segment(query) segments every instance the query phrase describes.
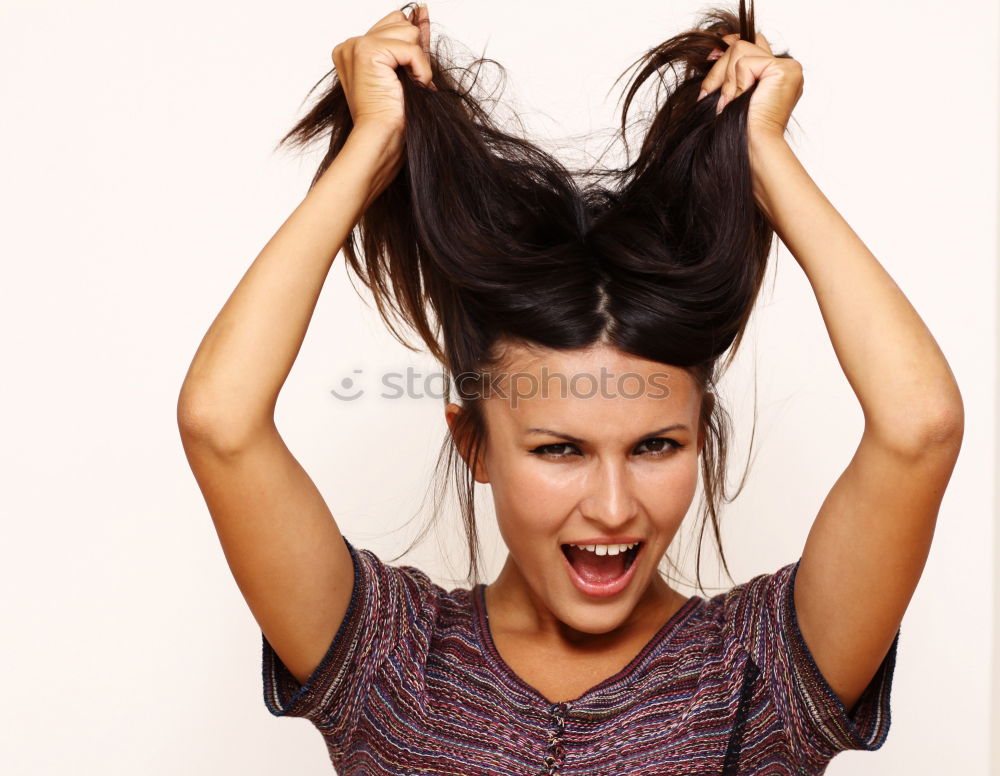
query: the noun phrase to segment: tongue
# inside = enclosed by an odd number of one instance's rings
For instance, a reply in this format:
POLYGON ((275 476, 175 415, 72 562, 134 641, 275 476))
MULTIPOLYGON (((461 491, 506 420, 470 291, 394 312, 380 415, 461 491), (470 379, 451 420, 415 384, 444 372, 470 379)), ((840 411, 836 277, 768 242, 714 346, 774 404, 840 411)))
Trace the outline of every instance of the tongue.
POLYGON ((593 552, 570 546, 565 549, 569 560, 577 572, 585 581, 593 583, 603 583, 611 581, 622 575, 625 571, 625 553, 619 553, 615 555, 606 555, 600 556, 593 552))

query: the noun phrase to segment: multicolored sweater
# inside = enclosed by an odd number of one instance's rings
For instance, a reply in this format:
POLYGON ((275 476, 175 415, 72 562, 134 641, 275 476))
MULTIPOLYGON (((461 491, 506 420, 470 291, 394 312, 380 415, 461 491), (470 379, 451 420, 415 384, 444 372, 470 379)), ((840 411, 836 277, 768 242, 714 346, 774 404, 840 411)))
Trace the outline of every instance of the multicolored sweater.
POLYGON ((369 550, 355 548, 345 537, 354 565, 354 587, 345 619, 320 664, 301 686, 263 636, 263 699, 272 715, 308 718, 324 737, 332 765, 341 776, 530 776, 549 774, 597 776, 771 776, 822 774, 833 756, 846 749, 875 750, 883 744, 890 726, 890 692, 899 634, 851 715, 822 676, 798 628, 793 601, 796 562, 707 599, 692 595, 625 668, 569 702, 553 703, 517 676, 501 658, 491 638, 482 585, 446 591, 413 566, 388 566, 369 550))

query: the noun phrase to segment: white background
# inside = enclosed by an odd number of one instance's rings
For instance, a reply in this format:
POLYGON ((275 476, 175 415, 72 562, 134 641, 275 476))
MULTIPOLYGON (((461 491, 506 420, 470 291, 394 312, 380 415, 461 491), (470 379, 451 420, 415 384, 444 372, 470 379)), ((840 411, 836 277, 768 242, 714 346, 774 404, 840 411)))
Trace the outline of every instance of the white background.
MULTIPOLYGON (((260 633, 232 578, 178 437, 174 411, 181 382, 201 337, 251 261, 303 197, 322 149, 300 156, 272 149, 306 108, 306 92, 330 68, 333 45, 363 31, 395 6, 372 2, 58 2, 5 0, 0 7, 0 210, 2 222, 3 441, 2 644, 5 675, 0 726, 0 761, 6 774, 323 774, 331 772, 321 737, 307 721, 271 718, 261 697, 260 633)), ((758 29, 804 64, 806 86, 789 137, 811 175, 898 283, 935 335, 961 384, 967 419, 963 451, 945 497, 929 562, 902 625, 888 740, 877 753, 842 753, 828 774, 988 774, 991 732, 1000 741, 991 666, 997 643, 995 514, 997 318, 997 6, 990 0, 766 1, 757 6, 758 29)), ((736 582, 796 560, 822 499, 852 455, 861 431, 861 412, 836 360, 806 278, 783 246, 727 389, 738 432, 730 480, 742 472, 757 386, 757 433, 750 482, 724 518, 727 553, 736 582)), ((397 345, 354 290, 338 257, 319 301, 308 336, 279 400, 277 422, 286 442, 322 490, 345 535, 387 559, 404 549, 413 530, 392 533, 418 508, 445 425, 438 400, 336 402, 328 391, 350 373, 435 365, 397 345)), ((505 97, 540 136, 565 137, 615 126, 615 78, 642 52, 691 24, 704 5, 690 0, 618 3, 437 0, 429 5, 434 30, 504 64, 509 78, 505 97)), ((455 550, 448 565, 431 540, 404 558, 447 586, 459 584, 464 558, 455 550)), ((460 550, 456 519, 442 522, 441 543, 460 550)), ((728 587, 708 563, 705 584, 728 587)))

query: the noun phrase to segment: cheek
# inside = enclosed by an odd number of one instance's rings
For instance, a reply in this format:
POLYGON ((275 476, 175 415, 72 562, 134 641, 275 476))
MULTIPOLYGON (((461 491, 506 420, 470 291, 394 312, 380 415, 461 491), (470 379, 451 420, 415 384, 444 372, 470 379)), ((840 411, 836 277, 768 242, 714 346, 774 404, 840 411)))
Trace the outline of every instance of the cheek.
POLYGON ((642 481, 642 500, 649 514, 662 516, 666 522, 676 522, 683 519, 696 494, 698 479, 698 462, 696 458, 690 461, 678 462, 668 468, 653 472, 642 481))
POLYGON ((498 478, 491 478, 491 489, 499 528, 508 544, 528 545, 534 538, 557 532, 576 503, 574 494, 578 491, 561 479, 557 479, 540 468, 536 461, 534 467, 529 460, 525 465, 504 468, 498 478))

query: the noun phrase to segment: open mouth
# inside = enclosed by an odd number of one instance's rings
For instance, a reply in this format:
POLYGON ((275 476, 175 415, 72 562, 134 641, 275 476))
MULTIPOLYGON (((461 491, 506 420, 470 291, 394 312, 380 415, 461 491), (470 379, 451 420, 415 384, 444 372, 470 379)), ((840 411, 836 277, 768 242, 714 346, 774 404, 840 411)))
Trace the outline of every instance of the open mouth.
POLYGON ((601 547, 599 552, 596 546, 590 545, 595 549, 583 548, 577 545, 565 544, 561 545, 561 550, 575 571, 585 580, 597 583, 609 582, 623 575, 631 567, 645 543, 640 541, 629 546, 615 545, 608 547, 601 547))

